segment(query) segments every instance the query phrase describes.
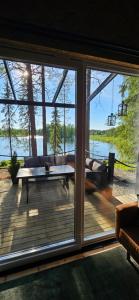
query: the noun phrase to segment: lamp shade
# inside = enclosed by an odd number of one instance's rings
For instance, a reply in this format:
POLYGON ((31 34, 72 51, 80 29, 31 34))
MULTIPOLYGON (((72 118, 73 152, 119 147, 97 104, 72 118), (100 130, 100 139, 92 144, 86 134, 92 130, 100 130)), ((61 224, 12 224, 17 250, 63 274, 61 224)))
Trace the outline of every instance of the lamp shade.
POLYGON ((111 115, 108 116, 107 122, 107 126, 115 126, 116 122, 116 114, 115 116, 112 112, 111 115))
POLYGON ((127 104, 123 103, 125 102, 123 100, 122 103, 118 105, 118 116, 127 116, 127 104))

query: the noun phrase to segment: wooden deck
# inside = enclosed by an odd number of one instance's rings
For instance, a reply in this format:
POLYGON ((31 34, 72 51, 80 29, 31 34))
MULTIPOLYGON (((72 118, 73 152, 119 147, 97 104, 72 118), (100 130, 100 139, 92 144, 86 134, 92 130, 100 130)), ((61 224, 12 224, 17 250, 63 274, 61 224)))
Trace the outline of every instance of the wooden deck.
MULTIPOLYGON (((70 184, 69 194, 68 195, 60 180, 43 181, 30 183, 29 200, 28 205, 26 202, 26 193, 25 186, 22 186, 22 182, 20 179, 18 187, 12 185, 10 180, 5 180, 1 186, 0 191, 0 222, 1 226, 0 241, 0 255, 4 255, 13 252, 23 250, 42 245, 51 245, 58 242, 74 239, 74 186, 71 181, 70 184)), ((106 199, 101 193, 93 193, 89 195, 85 194, 85 217, 84 236, 88 237, 95 234, 99 234, 113 229, 115 225, 115 206, 120 203, 116 198, 106 199)))

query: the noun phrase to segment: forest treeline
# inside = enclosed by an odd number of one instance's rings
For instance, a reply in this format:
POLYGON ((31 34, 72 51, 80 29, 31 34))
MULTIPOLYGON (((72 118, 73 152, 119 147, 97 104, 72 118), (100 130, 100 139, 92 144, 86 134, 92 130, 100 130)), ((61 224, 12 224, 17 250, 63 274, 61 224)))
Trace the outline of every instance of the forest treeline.
MULTIPOLYGON (((90 135, 110 136, 115 135, 118 128, 111 128, 113 129, 105 130, 97 130, 91 129, 90 131, 90 135)), ((75 129, 74 125, 70 124, 69 124, 65 126, 66 132, 67 138, 73 138, 75 135, 75 129)), ((28 136, 28 130, 22 129, 12 129, 12 135, 15 136, 21 137, 28 136)), ((0 129, 0 137, 4 137, 9 133, 6 130, 0 129)), ((36 129, 36 131, 37 135, 42 136, 43 134, 43 130, 41 129, 36 129)), ((48 138, 50 135, 50 124, 48 124, 46 125, 47 131, 48 138)), ((64 127, 62 124, 61 127, 61 134, 62 138, 64 134, 64 127)))
MULTIPOLYGON (((74 125, 70 124, 66 125, 59 125, 60 127, 60 135, 62 140, 64 137, 64 135, 66 135, 65 138, 69 141, 73 141, 75 138, 75 129, 74 125)), ((29 135, 29 134, 28 130, 24 129, 11 129, 11 135, 14 137, 25 137, 29 135)), ((46 127, 47 140, 49 141, 50 140, 51 128, 51 124, 47 124, 46 127)), ((6 130, 0 129, 0 137, 4 137, 8 136, 8 131, 6 130)), ((36 135, 41 136, 43 136, 43 129, 36 129, 36 135)))
POLYGON ((99 130, 91 129, 90 131, 90 135, 95 135, 106 136, 110 136, 115 135, 118 128, 110 128, 112 129, 104 130, 99 130))

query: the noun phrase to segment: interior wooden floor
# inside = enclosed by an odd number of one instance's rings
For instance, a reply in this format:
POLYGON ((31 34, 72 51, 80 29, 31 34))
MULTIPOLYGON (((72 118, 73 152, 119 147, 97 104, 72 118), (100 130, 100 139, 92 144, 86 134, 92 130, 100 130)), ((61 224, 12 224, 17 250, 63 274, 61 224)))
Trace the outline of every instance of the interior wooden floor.
MULTIPOLYGON (((63 188, 62 181, 58 180, 30 182, 29 187, 29 203, 26 202, 26 189, 21 180, 19 181, 19 185, 12 185, 10 180, 5 180, 0 191, 0 222, 1 226, 0 239, 0 255, 5 255, 14 252, 24 250, 43 245, 48 246, 56 243, 74 239, 74 209, 78 202, 74 203, 74 185, 70 181, 69 192, 63 188)), ((90 194, 85 194, 85 212, 84 237, 86 238, 93 235, 97 235, 113 229, 115 225, 115 206, 121 202, 114 197, 108 199, 98 192, 90 194)))

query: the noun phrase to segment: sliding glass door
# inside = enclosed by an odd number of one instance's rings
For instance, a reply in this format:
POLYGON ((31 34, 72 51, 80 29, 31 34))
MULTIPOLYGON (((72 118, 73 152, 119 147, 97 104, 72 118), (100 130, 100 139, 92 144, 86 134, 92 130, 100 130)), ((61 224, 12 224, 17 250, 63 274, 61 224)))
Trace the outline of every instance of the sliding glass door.
POLYGON ((73 248, 76 243, 75 223, 76 221, 75 200, 76 178, 76 117, 76 74, 76 70, 73 68, 44 64, 36 64, 29 62, 10 61, 1 59, 0 78, 0 139, 1 143, 0 154, 0 200, 1 208, 0 215, 1 225, 0 258, 1 262, 7 261, 14 258, 27 256, 33 253, 55 251, 68 246, 73 248))
POLYGON ((86 69, 86 123, 85 152, 85 159, 84 212, 84 242, 102 239, 115 233, 115 207, 119 204, 137 200, 135 192, 136 172, 137 148, 137 117, 138 105, 137 96, 139 77, 125 75, 114 71, 110 72, 91 68, 86 69))

